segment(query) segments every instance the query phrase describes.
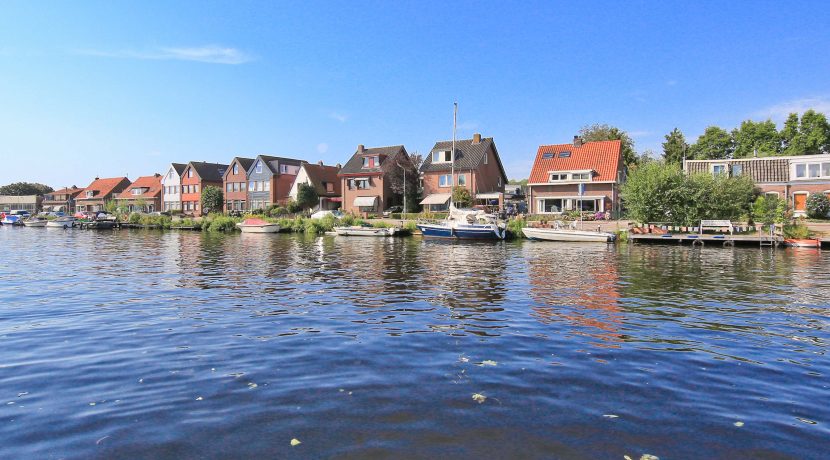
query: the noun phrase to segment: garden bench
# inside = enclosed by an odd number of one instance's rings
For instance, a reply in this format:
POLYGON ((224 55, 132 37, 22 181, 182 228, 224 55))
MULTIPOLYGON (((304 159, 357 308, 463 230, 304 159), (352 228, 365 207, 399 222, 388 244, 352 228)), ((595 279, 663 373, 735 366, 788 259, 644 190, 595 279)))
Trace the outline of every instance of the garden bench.
POLYGON ((715 229, 728 228, 730 236, 734 232, 734 228, 730 220, 701 220, 700 225, 700 234, 702 234, 705 229, 715 229))

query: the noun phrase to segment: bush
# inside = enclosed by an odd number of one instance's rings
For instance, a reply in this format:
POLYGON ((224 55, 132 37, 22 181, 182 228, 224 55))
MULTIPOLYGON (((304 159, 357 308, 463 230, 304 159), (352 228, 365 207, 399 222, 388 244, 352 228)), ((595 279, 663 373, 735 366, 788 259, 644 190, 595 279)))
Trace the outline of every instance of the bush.
POLYGON ((284 207, 279 206, 275 206, 270 209, 268 214, 272 217, 274 217, 283 216, 288 214, 288 210, 284 207))
POLYGON ((808 196, 806 204, 807 213, 808 217, 816 219, 826 219, 830 213, 830 200, 824 193, 814 193, 808 196))
POLYGON ((411 233, 409 234, 413 233, 418 230, 417 225, 415 222, 408 222, 404 224, 403 229, 405 231, 411 233))
POLYGON ((792 239, 807 239, 811 237, 811 233, 805 225, 798 223, 790 225, 784 225, 784 234, 785 238, 792 239))
POLYGON ((770 195, 765 196, 761 194, 755 201, 753 205, 751 214, 753 222, 767 225, 775 223, 784 223, 787 218, 787 209, 786 200, 770 195))
POLYGON ((301 206, 297 202, 293 200, 289 200, 285 207, 286 207, 288 213, 293 214, 300 212, 302 210, 301 206))
POLYGON ((514 236, 520 238, 524 238, 524 233, 522 232, 522 228, 526 227, 527 223, 524 219, 517 219, 519 218, 508 221, 507 228, 508 232, 514 236))
POLYGON ((211 232, 231 232, 237 230, 236 224, 241 220, 227 216, 223 216, 213 216, 209 219, 209 223, 206 229, 211 232))
POLYGON ((127 221, 131 224, 138 224, 140 221, 142 216, 140 214, 136 213, 131 213, 127 221))

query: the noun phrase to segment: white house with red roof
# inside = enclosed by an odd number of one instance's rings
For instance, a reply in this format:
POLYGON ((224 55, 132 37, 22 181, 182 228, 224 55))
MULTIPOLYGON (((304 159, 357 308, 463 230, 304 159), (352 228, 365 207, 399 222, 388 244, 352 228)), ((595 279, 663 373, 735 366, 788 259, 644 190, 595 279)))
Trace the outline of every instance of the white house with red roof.
POLYGON ((567 211, 580 210, 584 212, 608 212, 615 216, 619 215, 620 205, 620 185, 625 177, 625 169, 621 153, 621 144, 620 140, 585 142, 576 135, 572 144, 540 145, 528 182, 527 200, 531 214, 560 214, 567 211))

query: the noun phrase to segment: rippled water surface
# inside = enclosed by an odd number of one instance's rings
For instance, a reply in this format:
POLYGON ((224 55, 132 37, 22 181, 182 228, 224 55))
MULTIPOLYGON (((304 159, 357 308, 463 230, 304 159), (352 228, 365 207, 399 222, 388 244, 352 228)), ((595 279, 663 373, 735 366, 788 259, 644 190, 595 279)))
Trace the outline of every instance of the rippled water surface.
POLYGON ((413 238, 380 239, 278 235, 224 235, 139 231, 89 231, 1 227, 0 238, 0 458, 366 458, 624 458, 651 454, 664 458, 827 458, 830 447, 830 364, 827 356, 830 321, 830 251, 586 245, 527 242, 457 244, 413 238))

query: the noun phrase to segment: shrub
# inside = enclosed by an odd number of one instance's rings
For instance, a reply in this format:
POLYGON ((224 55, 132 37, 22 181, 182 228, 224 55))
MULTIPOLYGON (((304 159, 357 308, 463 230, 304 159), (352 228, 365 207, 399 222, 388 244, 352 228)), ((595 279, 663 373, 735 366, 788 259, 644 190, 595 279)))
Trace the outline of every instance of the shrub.
POLYGON ((830 213, 830 200, 824 193, 814 193, 808 196, 806 204, 807 213, 808 217, 818 219, 826 219, 830 213))
POLYGON ((404 231, 406 231, 410 233, 413 233, 418 230, 417 225, 415 222, 406 222, 403 227, 404 231))
POLYGON ((303 209, 302 208, 297 202, 293 200, 289 200, 285 207, 290 214, 294 214, 301 211, 303 209))
POLYGON ((794 239, 805 239, 810 238, 811 234, 808 228, 804 224, 797 223, 790 225, 784 225, 784 234, 785 238, 794 239))
POLYGON ((516 218, 518 219, 513 219, 508 222, 507 229, 509 233, 516 237, 520 238, 524 238, 524 233, 522 232, 522 228, 526 227, 527 222, 523 219, 516 218))
POLYGON ((288 210, 284 207, 278 206, 274 206, 276 207, 272 207, 269 211, 269 215, 272 217, 283 216, 288 214, 288 210))
POLYGON ((751 214, 753 222, 761 224, 766 224, 781 223, 785 222, 787 210, 786 207, 786 200, 770 195, 765 196, 761 194, 755 201, 753 205, 751 214))
POLYGON ((140 221, 142 216, 140 214, 136 213, 131 213, 127 221, 131 224, 138 224, 140 221))
POLYGON ((240 220, 227 216, 212 216, 209 224, 207 227, 207 231, 214 232, 229 232, 237 230, 236 224, 240 220))

